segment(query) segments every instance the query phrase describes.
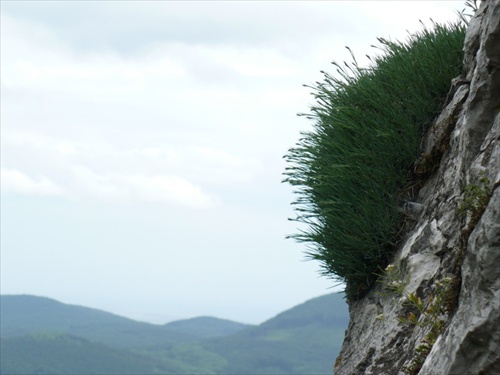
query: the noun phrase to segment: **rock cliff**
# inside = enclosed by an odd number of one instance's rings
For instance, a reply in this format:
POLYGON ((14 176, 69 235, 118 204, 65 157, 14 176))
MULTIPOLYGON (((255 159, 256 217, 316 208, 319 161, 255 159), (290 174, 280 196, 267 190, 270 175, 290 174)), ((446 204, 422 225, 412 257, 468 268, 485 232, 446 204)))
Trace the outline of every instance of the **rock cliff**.
POLYGON ((440 374, 500 374, 500 188, 500 45, 500 0, 484 1, 469 22, 464 48, 464 74, 454 79, 443 111, 424 135, 422 142, 422 156, 415 166, 415 173, 420 179, 416 203, 423 204, 423 211, 408 216, 407 230, 395 258, 371 291, 360 300, 349 302, 350 322, 342 349, 335 363, 335 374, 440 374))

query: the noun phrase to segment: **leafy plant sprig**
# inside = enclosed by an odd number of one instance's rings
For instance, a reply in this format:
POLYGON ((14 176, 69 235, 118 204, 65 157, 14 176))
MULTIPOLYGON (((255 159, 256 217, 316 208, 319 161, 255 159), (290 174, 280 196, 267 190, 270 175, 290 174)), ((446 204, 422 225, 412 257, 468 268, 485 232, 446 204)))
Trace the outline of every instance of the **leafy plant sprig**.
POLYGON ((403 371, 410 375, 416 375, 419 371, 437 339, 442 332, 448 310, 448 302, 449 296, 453 291, 455 280, 449 277, 446 277, 436 282, 434 293, 430 296, 428 305, 424 306, 423 300, 413 292, 405 295, 407 304, 416 308, 418 315, 411 311, 406 317, 399 317, 400 323, 423 327, 429 329, 419 346, 415 347, 415 354, 410 364, 403 367, 403 371))
POLYGON ((468 213, 474 214, 484 209, 489 201, 491 193, 491 191, 489 187, 490 181, 487 177, 483 175, 480 179, 478 184, 470 184, 465 187, 463 201, 458 210, 460 214, 465 215, 468 213))

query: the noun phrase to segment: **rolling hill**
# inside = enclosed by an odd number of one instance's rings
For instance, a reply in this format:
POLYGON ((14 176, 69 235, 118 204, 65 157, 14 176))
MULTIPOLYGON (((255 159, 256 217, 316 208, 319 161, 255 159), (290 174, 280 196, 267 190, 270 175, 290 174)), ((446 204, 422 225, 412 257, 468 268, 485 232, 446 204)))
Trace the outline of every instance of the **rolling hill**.
POLYGON ((332 374, 335 359, 340 350, 349 318, 347 306, 341 294, 330 294, 313 299, 284 312, 256 327, 238 332, 233 335, 205 341, 201 344, 207 349, 222 356, 229 362, 223 370, 226 374, 332 374))
POLYGON ((64 334, 36 334, 25 336, 18 336, 1 339, 1 349, 0 374, 9 375, 25 375, 44 374, 67 375, 135 375, 184 374, 201 374, 205 373, 201 368, 167 358, 156 360, 147 355, 143 355, 129 350, 113 348, 77 337, 64 334))
POLYGON ((161 345, 166 348, 179 343, 195 341, 201 338, 224 335, 247 327, 247 325, 226 320, 209 317, 176 322, 161 326, 137 321, 99 310, 80 306, 65 304, 49 298, 25 295, 5 295, 0 297, 0 313, 2 318, 0 322, 1 336, 6 337, 25 335, 36 333, 53 332, 63 333, 84 338, 90 341, 99 342, 113 347, 124 348, 141 348, 146 346, 161 345), (200 328, 201 323, 205 323, 205 327, 200 328))
POLYGON ((203 316, 184 320, 180 320, 165 324, 164 327, 169 330, 201 338, 224 336, 234 333, 243 329, 252 327, 252 325, 245 324, 228 320, 203 316))
POLYGON ((162 326, 139 322, 102 311, 79 306, 67 305, 51 299, 31 296, 1 296, 2 373, 34 374, 42 368, 44 373, 53 374, 68 373, 78 373, 78 369, 68 363, 67 358, 73 358, 72 363, 88 363, 87 374, 101 374, 123 373, 120 369, 126 365, 130 374, 331 374, 336 355, 340 349, 349 318, 347 306, 341 294, 329 294, 308 301, 284 312, 258 326, 253 326, 211 317, 202 317, 173 322, 162 326))
POLYGON ((0 373, 12 375, 17 374, 60 374, 71 375, 94 374, 98 375, 113 374, 153 374, 172 373, 183 369, 182 367, 170 366, 145 356, 119 349, 114 349, 98 343, 93 343, 78 337, 61 334, 37 334, 39 335, 19 336, 1 339, 1 350, 0 373))

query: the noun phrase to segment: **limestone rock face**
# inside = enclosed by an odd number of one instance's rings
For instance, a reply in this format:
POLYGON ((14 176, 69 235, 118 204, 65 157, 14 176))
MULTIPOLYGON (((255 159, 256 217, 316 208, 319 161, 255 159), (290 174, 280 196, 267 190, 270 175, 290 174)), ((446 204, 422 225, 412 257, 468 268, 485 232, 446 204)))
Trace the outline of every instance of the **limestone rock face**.
POLYGON ((409 218, 408 231, 393 262, 395 272, 387 273, 362 300, 350 302, 350 322, 342 349, 336 362, 335 375, 380 374, 462 375, 471 374, 500 374, 500 188, 500 61, 500 0, 482 1, 479 9, 469 23, 464 49, 465 74, 453 80, 447 105, 424 136, 422 154, 435 162, 433 169, 425 171, 427 178, 419 190, 418 201, 426 207, 418 217, 409 218))

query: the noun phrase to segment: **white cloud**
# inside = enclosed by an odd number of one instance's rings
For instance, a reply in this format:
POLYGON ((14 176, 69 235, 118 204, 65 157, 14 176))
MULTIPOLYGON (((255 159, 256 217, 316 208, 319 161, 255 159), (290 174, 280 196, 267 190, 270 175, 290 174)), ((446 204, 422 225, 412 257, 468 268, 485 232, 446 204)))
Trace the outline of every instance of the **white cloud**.
POLYGON ((155 175, 151 176, 137 175, 132 175, 128 176, 121 176, 117 181, 122 181, 130 186, 133 194, 140 200, 148 202, 162 202, 193 208, 211 208, 217 205, 219 201, 216 197, 212 196, 207 193, 200 187, 181 177, 177 176, 155 175))
POLYGON ((95 172, 84 166, 71 166, 72 181, 70 187, 78 196, 89 197, 103 202, 124 204, 137 202, 156 203, 192 208, 212 208, 218 204, 218 199, 205 192, 202 188, 181 177, 173 175, 163 175, 121 174, 112 172, 101 174, 95 172))
POLYGON ((157 163, 163 165, 167 165, 178 166, 180 161, 179 153, 170 148, 151 147, 147 147, 142 149, 135 149, 131 152, 135 154, 140 158, 144 157, 147 158, 147 163, 157 163))
POLYGON ((199 155, 203 159, 201 160, 206 160, 224 165, 236 167, 242 167, 246 164, 251 162, 242 159, 223 150, 211 147, 205 146, 200 147, 194 147, 193 152, 199 155))
POLYGON ((17 170, 12 169, 2 168, 1 171, 1 190, 3 194, 14 193, 27 195, 46 196, 53 196, 62 195, 62 191, 60 187, 48 178, 44 176, 31 177, 17 170))
POLYGON ((201 187, 180 176, 155 174, 151 175, 139 174, 122 174, 110 171, 111 172, 98 173, 85 166, 77 165, 72 165, 67 168, 65 177, 54 175, 55 179, 51 179, 44 175, 38 175, 34 177, 15 169, 1 168, 1 188, 2 194, 17 194, 31 196, 60 196, 72 199, 90 199, 109 204, 120 204, 151 203, 179 207, 202 209, 213 208, 221 203, 219 198, 212 194, 208 193, 201 187))
MULTIPOLYGON (((363 16, 356 11, 356 7, 346 3, 335 6, 321 2, 187 2, 177 1, 147 2, 124 2, 117 7, 114 3, 100 2, 85 3, 77 2, 55 3, 49 2, 5 3, 1 12, 27 21, 32 24, 50 24, 59 41, 78 54, 96 51, 102 52, 112 50, 124 55, 132 55, 142 53, 152 45, 159 42, 214 45, 261 45, 279 49, 311 37, 315 39, 335 28, 339 32, 350 28, 352 33, 354 20, 363 16), (109 21, 113 19, 113 27, 109 27, 109 21)), ((364 22, 360 21, 355 28, 358 34, 364 22)))
POLYGON ((215 190, 210 188, 216 186, 227 186, 244 181, 251 181, 261 166, 256 161, 243 158, 219 148, 204 146, 178 146, 122 148, 112 143, 101 141, 94 144, 70 139, 63 139, 31 132, 15 132, 10 132, 3 139, 3 147, 6 158, 2 163, 15 168, 5 169, 3 181, 5 187, 4 192, 30 195, 35 194, 59 194, 71 199, 89 199, 112 204, 125 204, 137 202, 148 202, 181 207, 200 208, 210 208, 222 203, 215 190), (38 174, 45 176, 38 179, 27 177, 38 174))
POLYGON ((259 48, 245 48, 234 46, 229 47, 204 47, 200 52, 201 55, 210 60, 214 61, 244 77, 270 77, 293 76, 297 74, 297 67, 293 60, 286 58, 277 52, 269 49, 259 48))

